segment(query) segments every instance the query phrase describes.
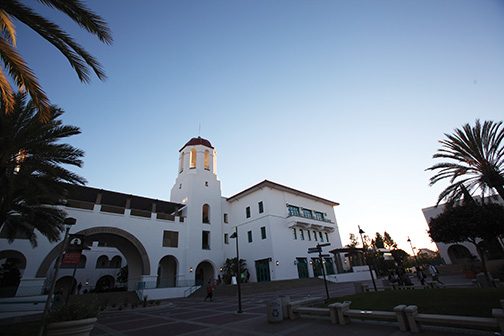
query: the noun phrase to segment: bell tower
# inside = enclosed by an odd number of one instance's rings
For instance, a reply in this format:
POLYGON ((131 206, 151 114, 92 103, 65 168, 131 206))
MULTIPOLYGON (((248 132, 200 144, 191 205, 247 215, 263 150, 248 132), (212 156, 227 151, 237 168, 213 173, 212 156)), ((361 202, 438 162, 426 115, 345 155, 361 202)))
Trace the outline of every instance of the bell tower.
POLYGON ((193 279, 206 282, 217 277, 218 268, 223 262, 222 235, 222 207, 221 184, 216 173, 216 151, 209 141, 200 137, 193 138, 180 149, 179 154, 178 174, 174 185, 171 190, 170 201, 187 205, 183 210, 184 222, 180 232, 180 242, 184 257, 181 261, 181 275, 185 279, 193 279))

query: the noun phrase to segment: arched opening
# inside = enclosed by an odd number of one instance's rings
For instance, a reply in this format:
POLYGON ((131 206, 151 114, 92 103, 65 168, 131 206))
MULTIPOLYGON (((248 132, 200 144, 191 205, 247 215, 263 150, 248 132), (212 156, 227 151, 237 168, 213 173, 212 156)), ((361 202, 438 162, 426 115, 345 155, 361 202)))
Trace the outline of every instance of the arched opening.
POLYGON ((210 150, 205 150, 204 161, 204 169, 206 170, 210 170, 209 152, 209 151, 210 150))
POLYGON ((176 277, 177 273, 178 265, 177 259, 173 256, 165 256, 160 260, 158 270, 157 287, 160 288, 172 287, 176 287, 176 277))
MULTIPOLYGON (((100 242, 101 246, 114 247, 120 252, 126 261, 128 268, 128 276, 127 278, 128 290, 134 290, 139 282, 142 282, 142 275, 150 275, 150 266, 149 257, 146 250, 138 239, 128 232, 118 228, 106 227, 94 227, 77 233, 85 236, 86 245, 92 242, 100 242)), ((36 278, 42 278, 51 279, 51 274, 50 269, 58 255, 61 248, 61 243, 58 243, 51 251, 42 262, 36 274, 36 278)), ((77 280, 84 284, 83 290, 91 290, 97 278, 104 274, 96 271, 92 275, 81 278, 77 271, 77 280)), ((111 266, 107 256, 101 255, 103 261, 107 258, 107 265, 111 266)), ((113 281, 115 274, 114 272, 114 276, 110 275, 113 281)), ((119 272, 119 268, 113 271, 119 272)), ((110 272, 107 269, 102 271, 110 272)))
POLYGON ((202 223, 210 224, 210 206, 208 204, 204 204, 202 208, 202 223))
POLYGON ((212 283, 215 278, 215 274, 214 267, 209 261, 203 261, 198 265, 196 269, 195 284, 198 285, 203 285, 209 282, 210 280, 212 283))
POLYGON ((109 260, 107 256, 103 255, 97 259, 96 266, 97 270, 99 268, 109 268, 109 260))
POLYGON ((179 165, 179 173, 182 173, 183 172, 184 162, 184 158, 185 154, 183 151, 181 154, 179 165))
POLYGON ((26 266, 26 260, 22 254, 16 251, 10 250, 0 252, 0 297, 12 297, 16 295, 21 279, 22 275, 22 271, 26 266))
POLYGON ((105 276, 100 277, 96 283, 95 289, 97 293, 110 291, 111 289, 115 287, 115 280, 113 276, 109 275, 105 275, 105 276))
POLYGON ((196 168, 197 155, 197 151, 196 148, 192 148, 190 152, 190 167, 191 169, 196 168))
POLYGON ((454 264, 458 264, 458 265, 466 263, 471 257, 471 253, 465 246, 456 244, 457 245, 451 245, 448 249, 448 255, 453 265, 454 264))
POLYGON ((110 268, 121 268, 122 260, 123 259, 119 256, 115 256, 111 259, 110 264, 110 268))
POLYGON ((74 293, 76 289, 76 279, 70 276, 63 276, 56 281, 55 288, 55 300, 56 302, 60 300, 64 301, 69 295, 74 294, 74 293))

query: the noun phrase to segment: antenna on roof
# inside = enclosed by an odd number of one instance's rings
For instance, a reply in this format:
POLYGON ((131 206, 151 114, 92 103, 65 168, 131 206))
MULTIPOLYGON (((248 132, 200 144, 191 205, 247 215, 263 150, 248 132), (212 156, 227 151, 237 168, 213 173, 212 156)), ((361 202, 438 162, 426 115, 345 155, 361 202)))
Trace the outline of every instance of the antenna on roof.
POLYGON ((200 135, 201 131, 201 121, 199 124, 198 137, 200 137, 201 133, 200 135))

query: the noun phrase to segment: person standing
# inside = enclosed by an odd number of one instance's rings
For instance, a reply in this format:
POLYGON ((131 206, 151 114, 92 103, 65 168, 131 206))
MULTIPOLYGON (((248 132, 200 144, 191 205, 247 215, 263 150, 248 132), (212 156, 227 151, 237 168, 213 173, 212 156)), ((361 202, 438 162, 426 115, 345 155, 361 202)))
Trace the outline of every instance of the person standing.
POLYGON ((433 264, 429 264, 428 269, 431 275, 432 279, 432 281, 436 281, 440 283, 441 284, 443 284, 444 283, 439 280, 439 273, 437 269, 433 264))
POLYGON ((426 285, 425 284, 425 280, 426 276, 422 268, 423 267, 418 267, 417 272, 417 276, 419 280, 420 281, 422 286, 426 285))
POLYGON ((213 290, 214 290, 212 285, 211 280, 209 280, 206 289, 207 287, 207 295, 204 300, 206 302, 207 299, 210 299, 210 301, 213 301, 213 290))

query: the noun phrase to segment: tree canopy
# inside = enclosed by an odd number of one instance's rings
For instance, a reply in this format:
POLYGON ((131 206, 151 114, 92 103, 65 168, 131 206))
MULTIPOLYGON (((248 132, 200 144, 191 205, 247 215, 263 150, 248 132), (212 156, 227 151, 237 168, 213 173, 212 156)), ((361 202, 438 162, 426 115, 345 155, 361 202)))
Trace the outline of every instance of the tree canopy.
MULTIPOLYGON (((38 80, 16 49, 16 38, 15 21, 26 25, 58 49, 67 59, 81 81, 90 82, 90 68, 103 81, 106 77, 101 64, 70 36, 55 23, 42 16, 19 0, 1 0, 0 5, 0 28, 2 33, 0 37, 0 56, 4 66, 0 70, 0 92, 4 113, 12 113, 14 109, 14 91, 10 84, 6 73, 13 79, 16 86, 22 91, 26 90, 29 94, 43 121, 49 120, 50 105, 49 100, 39 84, 38 80)), ((37 0, 42 4, 62 12, 86 31, 98 37, 100 41, 110 45, 113 41, 110 30, 103 19, 88 8, 79 0, 37 0)))
POLYGON ((61 141, 70 136, 80 134, 79 128, 62 124, 62 120, 57 119, 65 112, 54 106, 50 106, 50 118, 44 123, 37 116, 37 109, 32 101, 26 102, 26 93, 17 93, 14 97, 14 113, 6 114, 4 104, 0 110, 0 228, 3 234, 11 241, 21 236, 30 240, 34 246, 37 242, 36 229, 51 241, 55 241, 59 239, 66 213, 62 210, 54 206, 62 204, 69 184, 85 184, 85 179, 63 167, 65 165, 80 167, 85 152, 61 141))
POLYGON ((442 180, 448 179, 451 183, 439 196, 437 204, 446 199, 450 202, 457 201, 467 192, 471 192, 478 189, 484 192, 495 189, 504 200, 504 129, 501 122, 486 121, 482 124, 477 119, 473 128, 470 124, 466 124, 460 129, 455 129, 454 134, 445 134, 446 139, 440 141, 442 146, 433 157, 449 160, 434 165, 426 170, 437 172, 430 179, 431 186, 442 180))

